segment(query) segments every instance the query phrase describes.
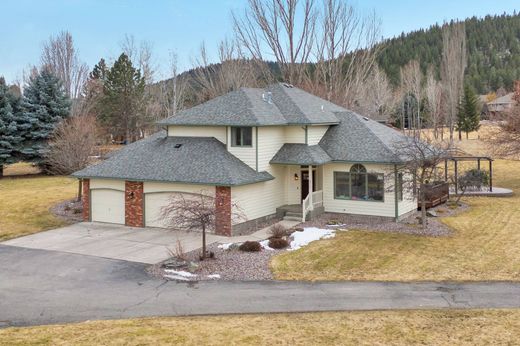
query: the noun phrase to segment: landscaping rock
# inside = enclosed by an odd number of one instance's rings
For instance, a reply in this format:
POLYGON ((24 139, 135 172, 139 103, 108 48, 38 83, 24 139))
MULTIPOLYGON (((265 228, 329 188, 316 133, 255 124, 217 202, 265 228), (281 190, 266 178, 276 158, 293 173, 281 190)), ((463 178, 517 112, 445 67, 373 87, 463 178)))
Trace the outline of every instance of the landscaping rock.
POLYGON ((438 216, 436 212, 433 210, 428 210, 427 213, 426 213, 428 217, 436 217, 438 216))
POLYGON ((163 263, 162 263, 161 267, 167 269, 184 269, 188 268, 190 264, 188 261, 177 258, 171 258, 163 263))

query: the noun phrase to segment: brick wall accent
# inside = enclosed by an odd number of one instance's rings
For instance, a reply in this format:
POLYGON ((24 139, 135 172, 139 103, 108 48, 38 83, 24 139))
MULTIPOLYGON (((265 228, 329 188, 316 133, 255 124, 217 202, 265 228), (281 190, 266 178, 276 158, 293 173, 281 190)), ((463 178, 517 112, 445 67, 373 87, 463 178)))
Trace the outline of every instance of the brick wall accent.
POLYGON ((215 196, 216 217, 215 224, 215 233, 219 235, 230 236, 232 235, 231 218, 231 187, 225 187, 217 186, 215 196))
POLYGON ((143 182, 139 182, 125 181, 125 225, 135 227, 144 227, 144 223, 143 200, 144 196, 143 191, 143 182))
POLYGON ((88 179, 82 179, 82 206, 83 208, 82 213, 83 221, 88 222, 90 221, 90 180, 88 179))

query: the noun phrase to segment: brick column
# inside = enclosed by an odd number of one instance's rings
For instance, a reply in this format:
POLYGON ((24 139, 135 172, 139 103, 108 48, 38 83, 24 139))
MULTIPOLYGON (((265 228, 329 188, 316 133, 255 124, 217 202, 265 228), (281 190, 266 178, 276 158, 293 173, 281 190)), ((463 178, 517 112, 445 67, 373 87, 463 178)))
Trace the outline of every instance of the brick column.
POLYGON ((90 180, 88 179, 82 179, 82 213, 83 221, 88 222, 90 221, 90 180))
POLYGON ((221 235, 228 236, 232 236, 231 219, 231 187, 223 187, 217 186, 215 193, 215 205, 216 211, 215 230, 216 234, 221 235))
POLYGON ((125 225, 135 227, 144 227, 143 198, 144 198, 143 189, 143 182, 139 182, 125 181, 125 225))

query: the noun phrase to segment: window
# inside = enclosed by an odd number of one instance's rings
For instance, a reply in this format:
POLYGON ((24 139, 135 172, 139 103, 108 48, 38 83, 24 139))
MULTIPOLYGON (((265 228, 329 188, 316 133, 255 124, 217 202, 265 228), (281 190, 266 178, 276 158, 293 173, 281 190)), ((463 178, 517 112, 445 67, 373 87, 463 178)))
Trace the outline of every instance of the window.
POLYGON ((366 175, 366 168, 362 165, 357 164, 352 166, 350 170, 351 182, 351 199, 365 199, 367 194, 366 192, 367 186, 366 175))
POLYGON ((334 172, 334 195, 335 199, 345 199, 371 201, 384 201, 384 174, 378 173, 368 173, 363 165, 357 164, 351 167, 350 172, 334 172))
POLYGON ((232 127, 231 130, 231 145, 237 147, 251 147, 252 145, 252 127, 232 127))
POLYGON ((336 200, 337 199, 350 199, 350 190, 349 173, 347 172, 334 172, 334 178, 335 186, 334 191, 336 200))

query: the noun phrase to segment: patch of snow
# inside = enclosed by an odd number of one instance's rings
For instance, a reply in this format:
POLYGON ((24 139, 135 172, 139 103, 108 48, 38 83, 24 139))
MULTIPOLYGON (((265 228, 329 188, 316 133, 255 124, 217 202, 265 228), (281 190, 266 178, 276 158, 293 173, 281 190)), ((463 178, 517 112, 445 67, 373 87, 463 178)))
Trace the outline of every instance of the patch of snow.
POLYGON ((207 278, 215 279, 219 279, 221 277, 220 274, 209 274, 211 275, 207 275, 207 278))
POLYGON ((172 275, 179 276, 187 278, 191 278, 196 276, 195 274, 185 271, 179 271, 168 269, 166 269, 165 272, 172 275))
POLYGON ((177 275, 165 275, 162 277, 169 279, 184 281, 190 281, 190 278, 185 277, 177 275))
POLYGON ((274 249, 268 246, 270 245, 268 245, 269 241, 268 238, 267 240, 264 240, 259 242, 263 249, 267 250, 274 251, 274 249))
POLYGON ((309 227, 300 232, 295 232, 291 234, 292 241, 290 243, 290 250, 295 250, 299 249, 304 246, 305 246, 314 241, 322 239, 329 239, 334 237, 336 230, 326 229, 321 229, 314 227, 309 227))
POLYGON ((219 249, 228 250, 230 247, 231 245, 232 247, 233 243, 226 243, 224 244, 219 244, 218 247, 219 249))

